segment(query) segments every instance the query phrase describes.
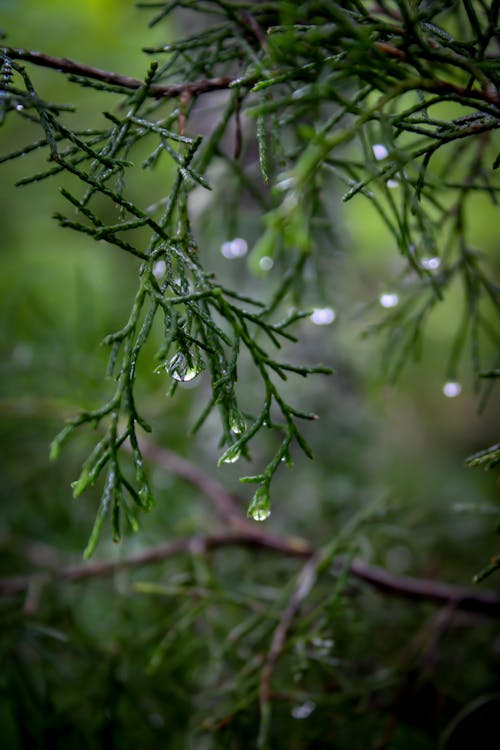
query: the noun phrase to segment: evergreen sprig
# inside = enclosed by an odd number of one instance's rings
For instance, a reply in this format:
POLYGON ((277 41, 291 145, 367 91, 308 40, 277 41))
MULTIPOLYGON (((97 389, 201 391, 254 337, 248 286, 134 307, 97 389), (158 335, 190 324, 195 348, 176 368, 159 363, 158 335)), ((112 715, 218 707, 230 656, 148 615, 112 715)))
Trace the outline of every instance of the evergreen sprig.
POLYGON ((242 480, 259 484, 248 511, 258 521, 270 513, 270 483, 282 460, 291 463, 290 448, 295 441, 307 455, 312 455, 297 420, 316 418, 289 405, 276 382, 292 373, 305 376, 328 368, 295 366, 274 357, 282 339, 294 340, 288 329, 303 313, 293 314, 286 323, 276 323, 274 315, 303 282, 306 267, 324 242, 329 210, 328 191, 346 187, 344 202, 360 196, 369 201, 386 225, 406 265, 398 284, 402 302, 372 329, 389 332, 384 367, 393 378, 410 356, 418 353, 426 320, 456 279, 462 282, 465 311, 450 356, 448 375, 454 378, 467 339, 478 387, 482 370, 498 367, 500 295, 484 260, 468 238, 470 198, 480 190, 496 203, 499 186, 494 176, 499 160, 495 136, 500 124, 500 64, 495 45, 500 3, 496 0, 475 6, 468 2, 430 3, 398 2, 234 2, 223 0, 140 3, 155 12, 149 24, 157 25, 188 8, 202 20, 198 32, 145 52, 156 56, 143 82, 36 52, 3 46, 0 56, 1 118, 16 115, 30 121, 43 135, 0 160, 15 159, 46 148, 50 167, 17 182, 22 185, 67 172, 76 186, 61 192, 79 218, 55 215, 60 224, 100 241, 105 240, 139 260, 137 292, 126 325, 104 339, 111 352, 109 370, 116 382, 114 394, 104 406, 77 416, 55 437, 50 454, 56 458, 62 444, 83 424, 100 425, 104 432, 73 486, 77 496, 106 472, 102 500, 86 554, 93 553, 104 518, 111 515, 114 539, 119 539, 122 514, 137 528, 137 510, 148 510, 154 503, 143 462, 136 428, 148 429, 135 399, 136 365, 156 319, 162 320, 165 338, 157 359, 171 381, 171 395, 179 383, 208 370, 213 392, 195 428, 199 427, 214 407, 220 410, 222 429, 222 464, 248 454, 250 442, 264 427, 281 435, 279 448, 262 472, 242 480), (257 274, 265 257, 284 269, 282 282, 268 303, 246 298, 219 284, 201 258, 190 215, 189 195, 194 188, 211 189, 211 165, 221 159, 262 207, 264 230, 250 255, 250 266, 257 274), (67 106, 51 103, 36 91, 30 76, 19 60, 56 69, 75 85, 94 86, 111 97, 121 96, 120 115, 107 113, 104 129, 72 130, 64 116, 67 106), (141 165, 146 170, 167 158, 173 176, 168 192, 149 207, 138 205, 126 189, 140 146, 147 143, 149 150, 141 165), (253 416, 242 413, 237 392, 237 372, 241 349, 247 352, 263 387, 263 403, 253 416), (227 93, 208 137, 191 136, 198 98, 215 90, 227 93), (130 442, 136 481, 130 482, 122 467, 121 446, 130 442), (251 153, 257 150, 260 176, 238 163, 242 150, 251 153), (229 157, 226 144, 229 122, 234 122, 234 154, 229 157), (150 238, 139 246, 134 231, 141 228, 150 238))

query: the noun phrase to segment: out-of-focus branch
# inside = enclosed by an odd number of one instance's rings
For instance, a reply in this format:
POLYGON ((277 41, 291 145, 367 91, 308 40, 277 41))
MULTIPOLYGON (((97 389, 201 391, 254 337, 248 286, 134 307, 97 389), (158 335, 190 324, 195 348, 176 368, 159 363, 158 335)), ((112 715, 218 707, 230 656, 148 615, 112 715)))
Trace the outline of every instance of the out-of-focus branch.
MULTIPOLYGON (((70 581, 75 582, 93 578, 109 576, 120 570, 140 567, 164 561, 181 554, 197 554, 229 546, 243 546, 261 550, 266 550, 297 558, 312 558, 318 553, 307 541, 300 538, 280 536, 256 529, 227 531, 201 536, 182 537, 152 548, 142 553, 129 556, 117 561, 100 561, 81 565, 53 568, 27 575, 0 579, 0 594, 14 594, 27 591, 33 579, 43 577, 48 581, 70 581)), ((493 591, 481 590, 422 579, 403 576, 394 576, 378 566, 372 566, 359 559, 354 559, 350 565, 350 575, 385 593, 416 601, 429 602, 439 605, 452 605, 461 610, 478 613, 492 617, 500 617, 500 595, 493 591)), ((339 558, 337 562, 342 565, 343 559, 339 558)))
POLYGON ((203 536, 179 537, 165 544, 154 547, 142 553, 125 557, 117 561, 99 561, 81 565, 53 568, 23 576, 0 579, 0 594, 13 594, 25 591, 29 588, 32 578, 44 576, 47 580, 72 581, 74 582, 92 578, 109 576, 119 570, 138 567, 164 561, 181 554, 196 554, 227 546, 245 546, 272 550, 289 556, 308 557, 313 553, 308 543, 300 539, 280 537, 255 530, 256 531, 226 531, 203 536))
MULTIPOLYGON (((255 522, 248 521, 240 511, 238 498, 213 479, 201 469, 172 451, 157 445, 152 440, 141 440, 141 451, 146 459, 185 480, 210 498, 226 523, 234 529, 244 532, 240 536, 240 543, 249 544, 279 551, 291 556, 310 557, 315 553, 313 546, 303 539, 279 537, 255 528, 255 522)), ((397 594, 408 599, 430 601, 439 604, 451 604, 465 610, 481 612, 494 616, 500 616, 500 597, 493 592, 468 589, 430 580, 394 575, 382 568, 370 565, 360 559, 355 559, 351 564, 351 574, 383 592, 397 594)), ((214 540, 221 537, 209 537, 214 540)))
POLYGON ((306 599, 315 583, 318 565, 321 560, 319 553, 313 553, 301 570, 294 591, 282 613, 278 624, 274 631, 270 647, 261 675, 259 690, 259 699, 261 714, 260 742, 259 747, 264 744, 267 734, 270 718, 270 697, 272 673, 285 644, 288 632, 295 616, 304 600, 306 599))

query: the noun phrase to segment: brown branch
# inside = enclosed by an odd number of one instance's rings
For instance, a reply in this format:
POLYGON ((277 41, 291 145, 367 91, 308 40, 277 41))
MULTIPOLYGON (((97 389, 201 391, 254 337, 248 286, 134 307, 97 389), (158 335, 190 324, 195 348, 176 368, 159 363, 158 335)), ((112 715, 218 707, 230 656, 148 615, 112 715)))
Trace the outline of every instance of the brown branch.
MULTIPOLYGON (((45 67, 57 70, 65 74, 79 75, 83 77, 136 90, 144 86, 142 80, 97 68, 68 59, 55 57, 41 52, 18 48, 4 46, 0 47, 9 58, 17 60, 21 60, 45 67)), ((221 76, 193 82, 187 82, 169 85, 151 84, 148 89, 148 95, 158 98, 174 98, 181 95, 197 96, 214 91, 227 89, 240 78, 231 76, 221 76)), ((428 81, 421 81, 416 88, 422 88, 430 93, 447 94, 463 99, 480 100, 490 104, 500 104, 500 96, 494 88, 475 89, 459 86, 453 83, 436 78, 428 81)), ((405 51, 387 42, 375 42, 374 48, 385 55, 404 62, 409 60, 405 51)), ((256 79, 250 78, 244 80, 247 85, 252 85, 256 79)))
MULTIPOLYGON (((469 87, 465 87, 437 78, 427 79, 423 79, 419 80, 415 88, 440 95, 444 95, 448 94, 456 97, 460 99, 471 99, 497 105, 500 104, 500 96, 497 89, 493 85, 480 89, 476 89, 469 87)), ((405 62, 410 62, 407 53, 400 48, 386 42, 375 42, 374 48, 388 57, 405 62)), ((457 60, 451 59, 446 61, 441 59, 440 62, 446 62, 451 65, 457 64, 457 60)), ((432 61, 432 57, 426 56, 432 61)), ((459 67, 464 68, 461 64, 459 67)))
POLYGON ((490 590, 481 590, 449 584, 441 582, 407 576, 395 576, 379 566, 372 566, 360 559, 354 559, 350 569, 351 575, 369 584, 384 593, 400 596, 415 601, 430 602, 440 605, 451 605, 464 611, 481 613, 493 617, 500 617, 500 595, 490 590))
POLYGON ((204 536, 181 537, 165 544, 154 547, 142 553, 130 556, 117 561, 100 561, 81 565, 56 568, 52 566, 44 571, 17 577, 0 579, 0 594, 13 594, 25 591, 29 588, 32 579, 44 577, 47 581, 54 580, 76 582, 92 578, 109 576, 120 570, 140 567, 164 561, 183 553, 192 554, 228 546, 245 546, 271 550, 291 556, 302 557, 309 557, 312 553, 310 546, 300 539, 278 537, 255 530, 247 531, 222 532, 204 536))
MULTIPOLYGON (((96 80, 105 83, 122 86, 127 89, 137 90, 144 86, 144 81, 128 76, 119 74, 90 66, 65 58, 55 57, 41 52, 18 48, 2 46, 1 50, 10 58, 14 60, 20 60, 32 63, 42 67, 50 68, 69 75, 78 75, 88 79, 96 80)), ((151 84, 148 89, 148 94, 157 98, 170 98, 177 97, 182 94, 196 96, 213 91, 227 89, 236 78, 229 76, 221 76, 198 81, 167 85, 151 84)))
MULTIPOLYGON (((308 542, 300 538, 279 536, 260 530, 246 530, 224 531, 204 536, 183 537, 117 561, 103 561, 68 567, 54 567, 28 575, 0 579, 0 593, 13 594, 26 591, 34 577, 44 577, 47 581, 54 580, 75 582, 92 578, 109 576, 119 570, 138 567, 164 561, 180 554, 192 554, 196 552, 213 550, 229 546, 245 546, 259 550, 267 550, 298 558, 314 558, 317 553, 308 542)), ((492 617, 500 617, 500 595, 493 591, 480 590, 417 578, 392 575, 382 568, 369 565, 358 558, 350 563, 350 572, 352 576, 367 583, 384 593, 416 601, 429 602, 439 605, 452 605, 461 610, 479 613, 492 617)), ((337 562, 342 565, 342 557, 337 562)))

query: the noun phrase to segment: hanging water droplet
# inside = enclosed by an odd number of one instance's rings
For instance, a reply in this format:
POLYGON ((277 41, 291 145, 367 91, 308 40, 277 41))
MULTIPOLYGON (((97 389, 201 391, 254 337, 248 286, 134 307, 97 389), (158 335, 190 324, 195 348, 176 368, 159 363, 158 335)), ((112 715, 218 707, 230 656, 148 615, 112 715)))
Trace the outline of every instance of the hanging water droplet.
POLYGON ((234 450, 230 449, 224 454, 222 459, 222 463, 229 463, 231 464, 236 462, 240 458, 241 452, 239 448, 235 446, 234 450))
POLYGON ((460 395, 462 388, 460 383, 452 381, 448 381, 450 382, 445 383, 442 389, 444 395, 448 398, 454 398, 460 395))
POLYGON ((238 443, 234 443, 228 447, 219 459, 218 466, 220 466, 225 463, 234 463, 240 458, 241 454, 241 448, 238 443))
POLYGON ((310 320, 316 325, 328 325, 332 323, 335 319, 336 315, 335 311, 330 307, 325 307, 323 308, 315 308, 310 316, 310 320))
POLYGON ((248 245, 245 239, 237 237, 230 241, 223 243, 221 247, 221 252, 224 257, 228 259, 240 258, 245 256, 248 250, 248 245))
POLYGON ((252 499, 247 512, 248 517, 251 517, 253 520, 261 522, 266 520, 271 515, 269 490, 266 486, 258 488, 252 499))
POLYGON ((20 104, 17 104, 15 108, 17 112, 18 111, 22 111, 24 108, 23 104, 19 103, 20 104))
POLYGON ((260 522, 266 520, 270 515, 271 511, 268 509, 261 508, 261 509, 256 508, 252 511, 251 516, 253 519, 260 522))
POLYGON ((440 267, 441 261, 439 257, 435 256, 431 257, 421 258, 421 265, 424 269, 429 271, 436 270, 440 267))
POLYGON ((399 183, 397 180, 393 179, 388 179, 386 182, 386 186, 391 189, 395 189, 395 188, 399 187, 399 183))
POLYGON ((159 260, 154 264, 152 272, 156 279, 158 280, 162 278, 165 274, 166 270, 166 264, 164 260, 159 260))
POLYGON ((259 261, 258 265, 260 269, 264 271, 268 271, 272 269, 274 262, 272 258, 268 256, 263 256, 259 261))
POLYGON ((386 147, 382 144, 374 144, 372 147, 373 152, 376 160, 381 160, 386 158, 388 154, 388 151, 386 147))
POLYGON ((247 427, 245 420, 239 412, 233 411, 230 418, 230 428, 233 433, 239 435, 245 432, 247 427))
POLYGON ((181 353, 177 353, 172 358, 166 367, 167 372, 171 377, 179 382, 189 382, 199 375, 202 370, 200 363, 196 365, 192 362, 188 362, 187 358, 181 353))
POLYGON ((394 307, 398 304, 399 300, 399 295, 396 293, 385 293, 379 296, 379 301, 381 306, 385 308, 390 308, 394 307))

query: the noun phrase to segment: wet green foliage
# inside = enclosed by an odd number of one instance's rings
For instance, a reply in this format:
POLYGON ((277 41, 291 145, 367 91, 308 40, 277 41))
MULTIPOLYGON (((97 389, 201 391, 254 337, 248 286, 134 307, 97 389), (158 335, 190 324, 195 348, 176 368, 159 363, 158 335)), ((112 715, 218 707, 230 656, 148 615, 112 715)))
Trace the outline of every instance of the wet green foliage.
MULTIPOLYGON (((283 434, 280 448, 261 474, 244 478, 260 485, 248 511, 260 520, 268 516, 271 478, 294 441, 311 457, 311 453, 296 419, 315 417, 288 404, 271 376, 328 372, 328 368, 299 367, 278 360, 268 346, 256 343, 259 332, 273 348, 294 336, 288 329, 303 315, 298 308, 276 323, 272 319, 284 304, 300 304, 299 287, 307 260, 329 236, 327 192, 338 181, 348 186, 344 202, 362 193, 379 213, 406 262, 401 279, 401 304, 375 327, 387 330, 386 370, 394 378, 407 358, 419 348, 426 319, 458 275, 463 281, 467 306, 450 357, 449 378, 453 379, 463 346, 469 338, 475 374, 480 377, 484 347, 496 363, 498 322, 484 308, 499 310, 498 290, 467 237, 467 198, 477 190, 495 199, 495 144, 490 135, 498 128, 497 66, 491 52, 498 12, 494 3, 480 18, 468 3, 444 14, 439 26, 433 9, 403 4, 397 9, 371 9, 361 2, 338 5, 272 3, 253 6, 194 2, 186 6, 201 17, 212 13, 217 20, 187 39, 145 50, 156 57, 142 85, 124 78, 68 70, 70 80, 121 98, 118 115, 104 110, 108 125, 100 130, 72 130, 63 116, 70 107, 45 100, 18 59, 30 59, 30 53, 4 47, 2 117, 18 115, 42 131, 42 138, 1 158, 4 162, 43 149, 56 165, 17 182, 26 185, 66 172, 75 178, 77 186, 60 191, 80 219, 56 213, 60 225, 112 244, 140 259, 138 288, 128 320, 122 328, 103 339, 110 352, 108 375, 115 378, 116 388, 106 404, 76 416, 53 440, 51 454, 54 459, 76 428, 86 424, 104 428, 73 487, 78 497, 105 472, 104 492, 86 555, 93 554, 104 518, 111 516, 114 539, 120 539, 123 517, 136 529, 138 512, 154 506, 137 437, 137 428, 150 431, 135 397, 136 364, 158 317, 165 335, 155 359, 173 382, 169 392, 208 369, 213 393, 196 426, 200 427, 212 408, 219 409, 223 430, 221 463, 236 460, 263 428, 283 434), (219 155, 224 134, 234 119, 234 161, 238 163, 243 140, 256 139, 261 175, 250 176, 258 193, 260 179, 271 185, 263 218, 265 229, 250 255, 251 269, 276 261, 285 268, 284 280, 268 301, 240 297, 235 290, 223 288, 202 263, 187 198, 197 188, 211 190, 208 171, 219 155), (139 148, 143 148, 142 169, 156 168, 159 161, 171 160, 169 189, 149 206, 130 199, 126 193, 139 148), (260 408, 244 418, 236 389, 240 349, 246 349, 265 390, 260 408), (207 138, 186 135, 187 123, 199 97, 218 89, 231 91, 207 138), (127 478, 119 454, 126 440, 132 444, 134 480, 127 478), (468 162, 458 181, 453 172, 458 155, 468 162), (440 151, 447 153, 436 171, 430 168, 440 151), (464 37, 464 26, 476 34, 464 37), (242 132, 241 117, 250 120, 242 132), (146 229, 137 243, 137 229, 146 229)), ((153 26, 167 19, 178 3, 169 3, 150 21, 153 26)))
MULTIPOLYGON (((5 357, 4 458, 14 468, 5 473, 7 574, 32 574, 6 587, 0 720, 9 747, 242 747, 459 748, 468 734, 488 736, 497 701, 498 642, 488 621, 451 603, 436 613, 430 605, 384 599, 348 573, 359 555, 398 572, 468 582, 487 557, 499 452, 494 415, 500 351, 500 290, 491 234, 498 194, 500 83, 497 1, 320 2, 190 0, 139 3, 143 20, 163 41, 145 44, 143 79, 73 61, 70 48, 56 56, 19 47, 14 28, 0 46, 0 115, 5 135, 0 167, 12 175, 25 216, 13 218, 11 231, 26 222, 30 204, 53 196, 52 211, 67 257, 55 249, 48 280, 29 270, 23 279, 10 260, 5 275, 6 324, 14 327, 5 357), (121 550, 140 553, 165 539, 174 546, 147 572, 134 564, 91 572, 83 583, 71 576, 70 553, 121 550), (411 389, 389 408, 372 391, 409 377, 411 389), (429 393, 441 386, 448 402, 463 391, 461 422, 429 393), (275 551, 263 551, 265 531, 253 521, 274 523, 275 551), (41 508, 26 524, 18 499, 41 508), (209 484, 218 465, 232 491, 209 484), (189 467, 157 446, 173 449, 192 462, 189 467), (242 532, 240 541, 217 537, 221 522, 224 533, 242 532), (234 489, 256 485, 240 502, 234 489), (487 427, 476 427, 476 406, 487 427), (49 442, 52 467, 43 459, 49 442), (76 502, 68 507, 68 484, 76 502), (418 419, 433 425, 427 434, 418 419)), ((495 556, 475 578, 478 582, 500 568, 495 556)))

